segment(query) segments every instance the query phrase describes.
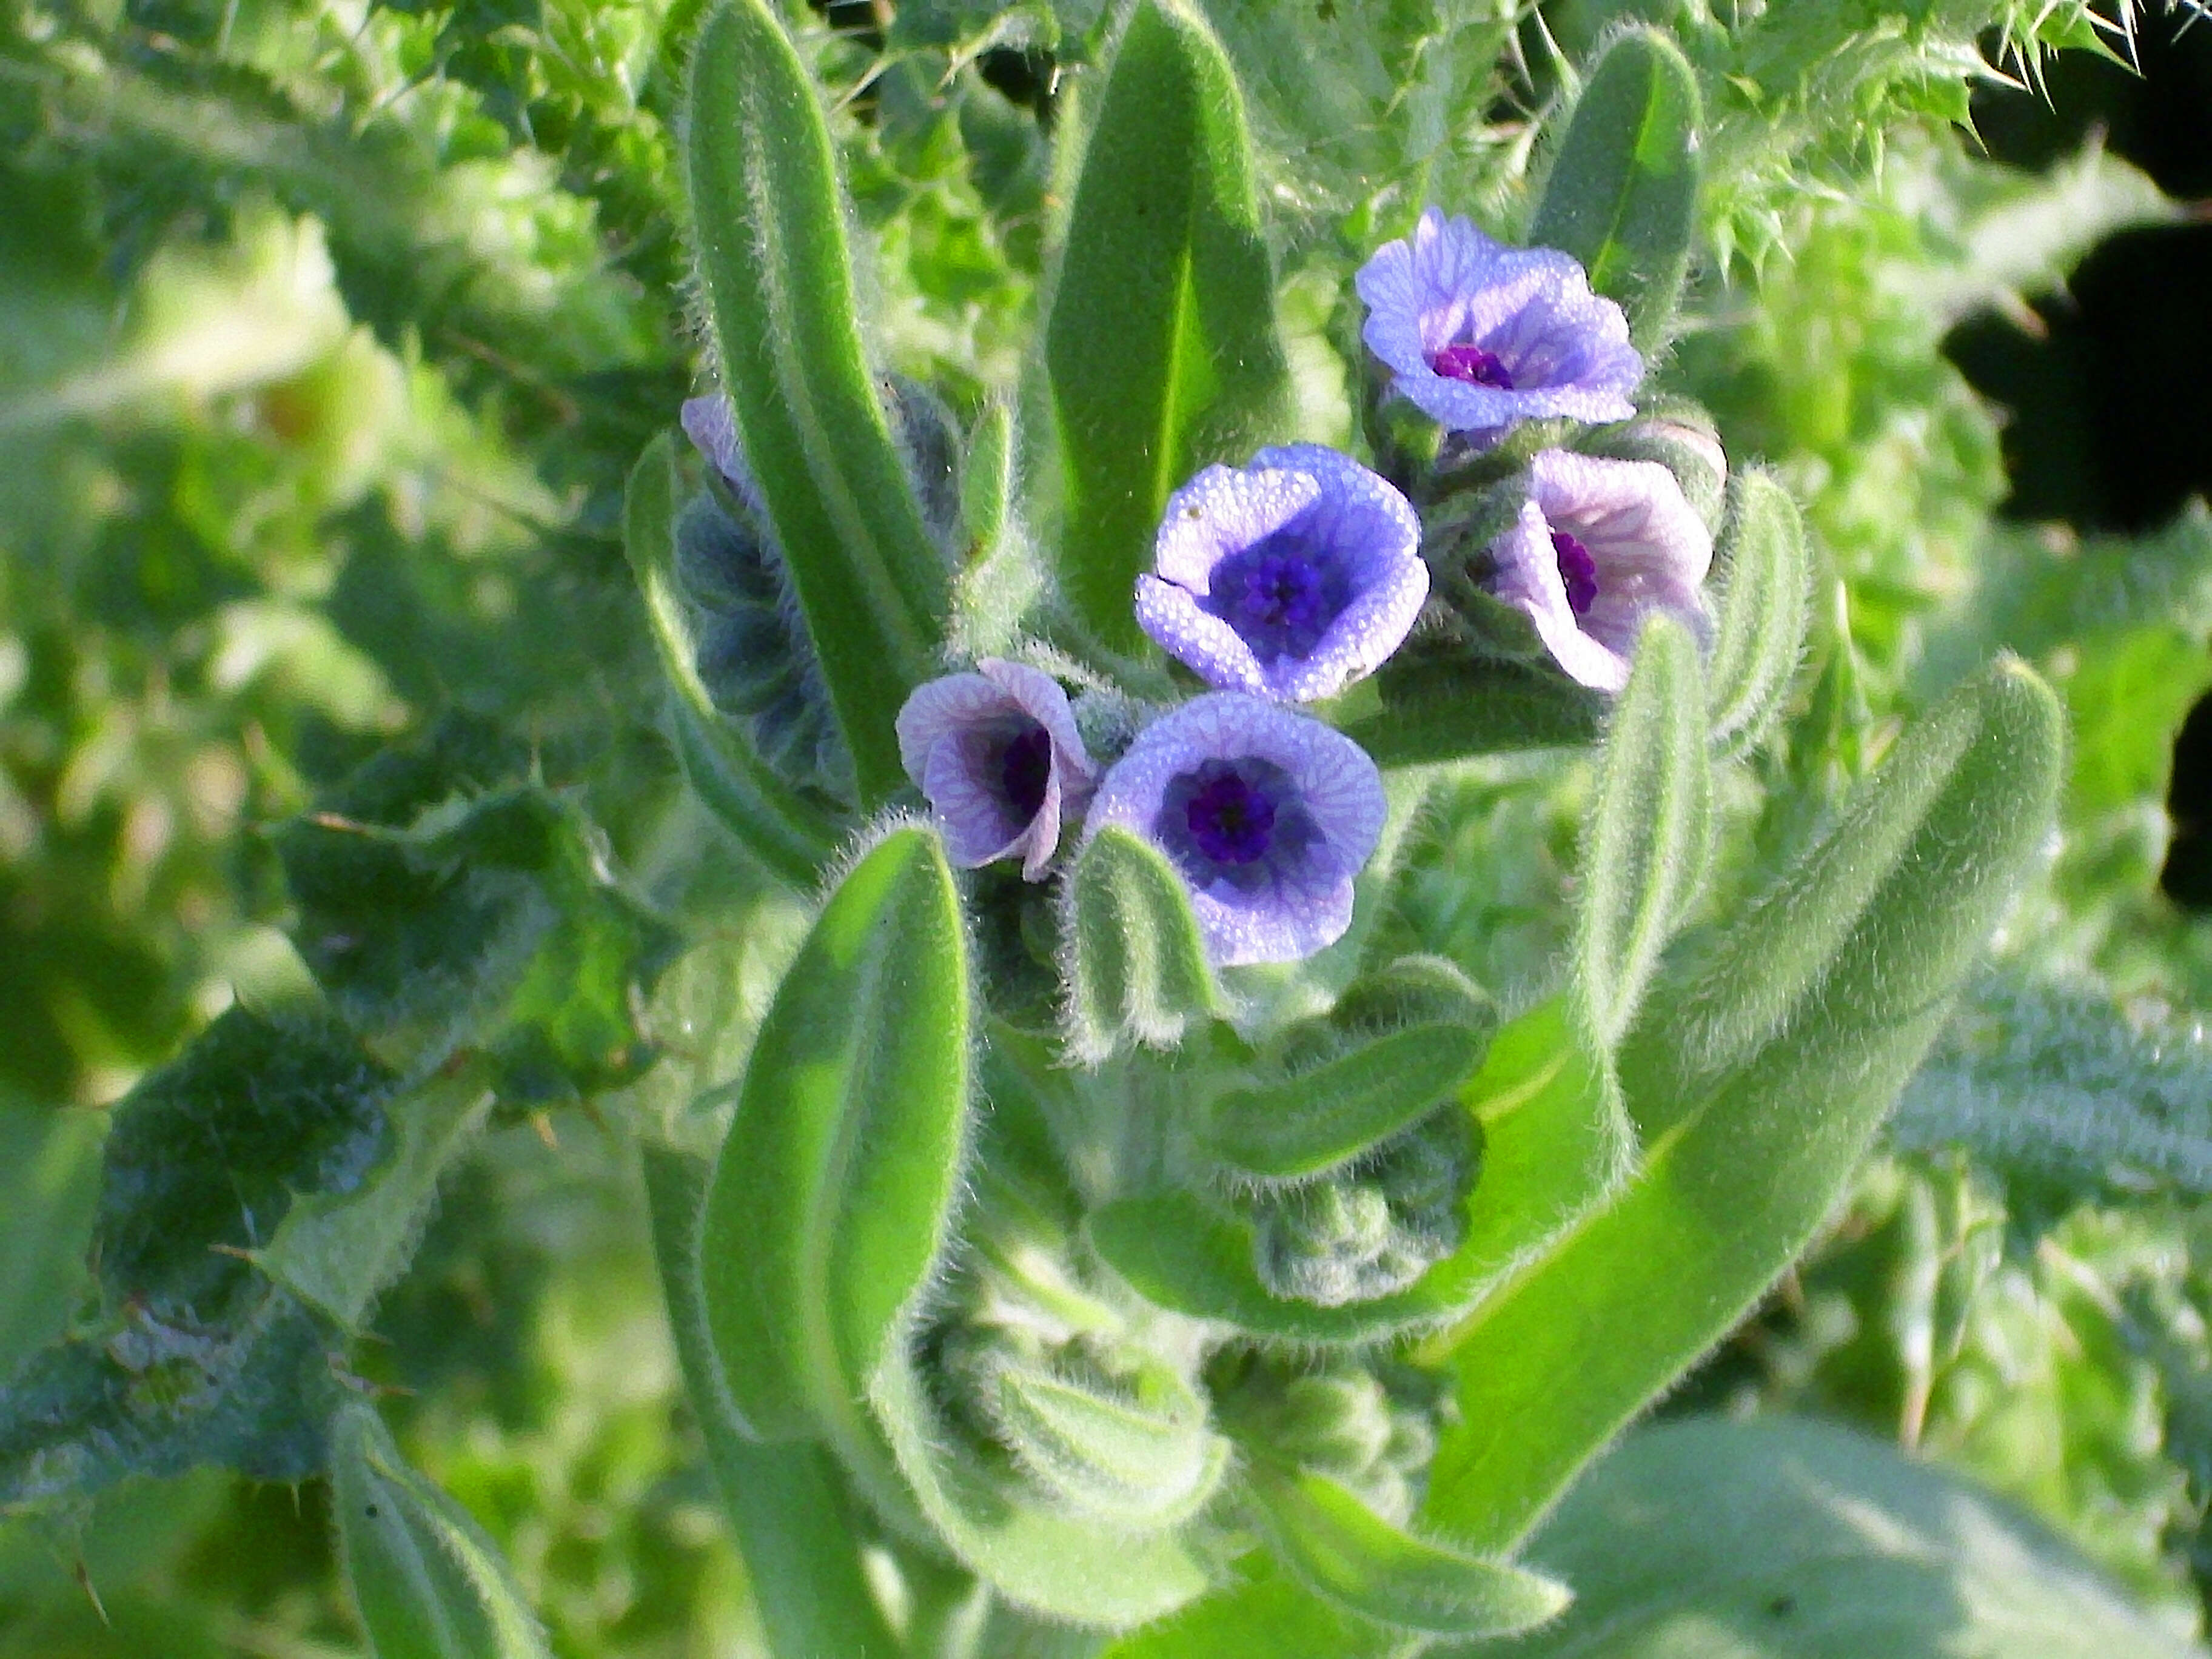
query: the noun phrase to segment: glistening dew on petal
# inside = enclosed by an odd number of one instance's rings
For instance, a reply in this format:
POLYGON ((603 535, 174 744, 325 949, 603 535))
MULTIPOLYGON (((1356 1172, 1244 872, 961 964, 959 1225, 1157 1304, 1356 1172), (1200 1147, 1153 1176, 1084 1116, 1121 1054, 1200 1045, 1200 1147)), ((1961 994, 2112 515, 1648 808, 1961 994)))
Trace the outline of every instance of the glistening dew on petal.
POLYGON ((1424 212, 1411 238, 1384 244, 1358 273, 1355 287, 1370 312, 1362 333, 1368 348, 1394 372, 1393 389, 1450 430, 1484 438, 1530 418, 1562 417, 1593 423, 1626 419, 1634 412, 1630 396, 1642 378, 1643 361, 1629 342, 1626 317, 1615 302, 1593 294, 1580 264, 1552 248, 1515 248, 1492 240, 1464 217, 1448 218, 1432 206, 1424 212))
POLYGON ((1211 466, 1171 496, 1156 541, 1155 572, 1138 578, 1135 604, 1139 622, 1157 642, 1212 684, 1284 702, 1328 697, 1375 669, 1404 641, 1428 592, 1428 572, 1418 554, 1420 525, 1407 498, 1382 477, 1334 450, 1304 445, 1261 450, 1246 467, 1211 466))
POLYGON ((1648 614, 1663 609, 1680 617, 1703 639, 1711 623, 1701 588, 1713 555, 1711 536, 1670 470, 1655 462, 1618 460, 1549 449, 1534 456, 1528 471, 1528 494, 1517 520, 1491 548, 1492 592, 1528 615, 1546 647, 1568 674, 1582 684, 1615 693, 1626 684, 1636 638, 1648 614))
POLYGON ((1341 936, 1352 920, 1353 880, 1377 845, 1387 810, 1380 773, 1360 746, 1325 724, 1244 694, 1217 693, 1196 698, 1147 726, 1101 783, 1089 817, 1091 830, 1111 823, 1151 840, 1161 848, 1185 880, 1207 951, 1219 965, 1296 960, 1322 950, 1341 936))
POLYGON ((1097 776, 1064 691, 1050 676, 1022 664, 985 658, 973 672, 946 676, 921 685, 909 696, 896 722, 903 765, 933 806, 953 862, 966 868, 1018 856, 1028 880, 1041 880, 1060 840, 1063 819, 1081 810, 1097 776))

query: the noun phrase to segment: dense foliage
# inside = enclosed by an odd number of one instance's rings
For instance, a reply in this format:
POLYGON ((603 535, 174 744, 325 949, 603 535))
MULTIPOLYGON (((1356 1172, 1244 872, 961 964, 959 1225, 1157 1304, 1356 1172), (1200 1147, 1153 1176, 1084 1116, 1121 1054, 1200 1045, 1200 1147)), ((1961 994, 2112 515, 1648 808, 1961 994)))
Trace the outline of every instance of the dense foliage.
POLYGON ((0 28, 0 1654, 1111 1654, 1590 1652, 2027 1653, 2195 1652, 2212 1585, 2212 930, 2159 895, 2171 739, 2212 675, 2212 523, 2201 503, 2139 538, 2007 521, 1997 420, 1939 351, 1960 320, 2052 289, 2103 235, 2185 210, 2094 143, 2036 175, 1961 141, 1972 91, 2069 52, 2124 57, 2138 16, 2070 0, 911 0, 892 8, 561 0, 7 3, 0 28), (1245 966, 1115 777, 1192 716, 1194 638, 1131 608, 1163 513, 1199 470, 1285 442, 1346 451, 1419 509, 1429 605, 1399 654, 1349 666, 1315 709, 1379 761, 1388 811, 1328 948, 1245 966), (1455 449, 1364 342, 1360 273, 1430 205, 1578 258, 1648 364, 1632 422, 1595 414, 1455 449), (1716 551, 1709 630, 1651 623, 1618 686, 1561 674, 1486 566, 1550 447, 1662 468, 1716 551), (1073 691, 1091 824, 975 870, 893 720, 917 684, 1006 657, 1073 691), (728 398, 746 465, 678 427, 697 394, 728 398), (1573 1486, 1583 1462, 1660 1396, 1662 1417, 1573 1486))

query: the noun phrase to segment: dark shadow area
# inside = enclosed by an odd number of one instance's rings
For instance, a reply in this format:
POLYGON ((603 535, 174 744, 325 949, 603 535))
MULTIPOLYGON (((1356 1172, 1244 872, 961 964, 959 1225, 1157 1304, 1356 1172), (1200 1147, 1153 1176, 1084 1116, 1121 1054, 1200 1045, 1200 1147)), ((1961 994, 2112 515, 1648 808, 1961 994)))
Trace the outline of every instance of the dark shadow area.
MULTIPOLYGON (((2191 222, 2124 231, 2106 240, 2078 265, 2064 292, 2033 300, 2033 329, 1990 313, 1967 319, 1945 340, 1945 352, 1977 390, 2008 410, 2002 443, 2011 490, 2000 512, 2022 522, 2063 521, 2085 532, 2142 533, 2170 521, 2193 496, 2212 496, 2212 209, 2191 222)), ((2170 0, 2141 17, 2130 51, 2141 72, 2078 52, 2046 62, 2043 91, 1989 87, 1973 99, 1974 127, 1991 159, 2021 168, 2045 170, 2100 133, 2111 151, 2145 171, 2170 197, 2212 204, 2212 18, 2183 0, 2170 0)), ((2169 802, 2175 835, 2160 884, 2178 905, 2212 912, 2212 696, 2195 708, 2176 740, 2169 802)))

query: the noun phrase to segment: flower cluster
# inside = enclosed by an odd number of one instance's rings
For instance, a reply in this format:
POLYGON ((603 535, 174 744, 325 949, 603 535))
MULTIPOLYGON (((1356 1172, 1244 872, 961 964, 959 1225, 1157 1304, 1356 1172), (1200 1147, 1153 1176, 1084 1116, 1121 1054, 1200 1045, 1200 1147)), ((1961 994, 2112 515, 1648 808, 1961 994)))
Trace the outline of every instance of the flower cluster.
MULTIPOLYGON (((1184 878, 1207 950, 1221 965, 1294 960, 1328 946, 1349 927, 1354 879, 1378 845, 1386 811, 1380 771, 1358 744, 1298 706, 1328 700, 1382 665, 1407 638, 1431 594, 1419 514, 1400 488, 1345 454, 1311 444, 1261 449, 1245 466, 1208 465, 1173 494, 1132 600, 1143 631, 1211 690, 1154 716, 1106 768, 1089 753, 1067 693, 1042 669, 991 658, 917 689, 897 719, 902 758, 963 866, 1018 858, 1029 880, 1045 879, 1072 818, 1086 815, 1085 836, 1115 824, 1152 841, 1184 878)), ((1517 424, 1534 418, 1598 423, 1629 419, 1644 368, 1618 305, 1593 293, 1579 264, 1553 249, 1507 247, 1431 208, 1408 239, 1384 245, 1357 276, 1368 346, 1393 374, 1392 388, 1474 450, 1492 449, 1517 424)), ((1711 535, 1667 466, 1549 448, 1528 461, 1518 516, 1489 549, 1484 568, 1492 592, 1526 613, 1561 670, 1583 686, 1617 692, 1643 621, 1665 609, 1704 631, 1711 535)))

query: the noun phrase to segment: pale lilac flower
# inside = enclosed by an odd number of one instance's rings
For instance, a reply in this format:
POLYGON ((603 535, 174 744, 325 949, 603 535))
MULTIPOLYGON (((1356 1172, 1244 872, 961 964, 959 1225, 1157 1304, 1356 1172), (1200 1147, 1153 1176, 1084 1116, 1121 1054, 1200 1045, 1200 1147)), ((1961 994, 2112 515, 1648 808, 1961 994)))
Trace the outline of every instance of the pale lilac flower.
POLYGON ((680 426, 697 452, 716 472, 733 497, 759 515, 764 510, 758 489, 744 456, 734 416, 727 399, 717 394, 689 398, 680 406, 680 426))
POLYGON ((1213 685, 1288 702, 1324 698, 1372 671, 1401 643, 1427 597, 1429 573, 1416 552, 1421 530, 1410 502, 1386 480, 1333 449, 1303 445, 1261 450, 1247 467, 1209 466, 1172 495, 1156 540, 1155 572, 1138 578, 1134 608, 1140 624, 1157 642, 1213 685))
POLYGON ((1558 416, 1594 423, 1626 419, 1634 412, 1630 398, 1644 370, 1618 304, 1593 294, 1580 263, 1556 249, 1514 247, 1494 241, 1463 217, 1447 218, 1433 206, 1424 212, 1411 238, 1384 244, 1357 274, 1356 289, 1370 310, 1362 335, 1369 349, 1395 373, 1394 389, 1449 429, 1483 439, 1525 419, 1558 416))
POLYGON ((1376 765, 1357 744, 1323 723, 1248 695, 1216 693, 1194 699, 1148 726, 1102 781, 1089 818, 1090 831, 1115 824, 1155 842, 1184 878, 1208 953, 1220 966, 1293 960, 1311 955, 1339 939, 1352 920, 1353 880, 1377 846, 1387 808, 1376 765))
POLYGON ((954 864, 968 868, 1019 855, 1026 879, 1040 880, 1059 842, 1063 818, 1080 810, 1097 779, 1065 691, 1048 674, 1022 664, 984 658, 975 672, 951 675, 924 684, 910 695, 896 720, 903 766, 932 805, 954 864))
POLYGON ((1528 496, 1515 525, 1492 545, 1492 592, 1528 615, 1544 644, 1570 676, 1583 685, 1613 693, 1625 686, 1636 638, 1648 614, 1662 609, 1679 616, 1702 640, 1711 623, 1701 589, 1712 557, 1711 535, 1688 501, 1671 470, 1656 462, 1610 459, 1548 449, 1535 455, 1528 469, 1528 496))

